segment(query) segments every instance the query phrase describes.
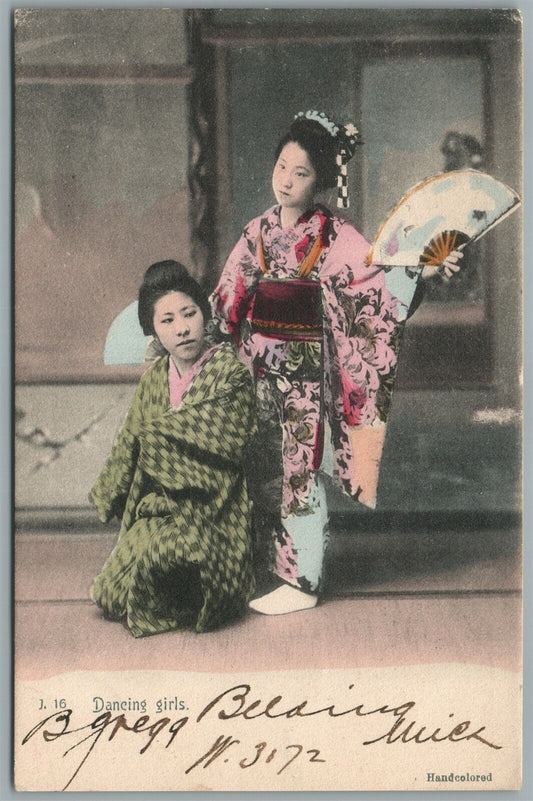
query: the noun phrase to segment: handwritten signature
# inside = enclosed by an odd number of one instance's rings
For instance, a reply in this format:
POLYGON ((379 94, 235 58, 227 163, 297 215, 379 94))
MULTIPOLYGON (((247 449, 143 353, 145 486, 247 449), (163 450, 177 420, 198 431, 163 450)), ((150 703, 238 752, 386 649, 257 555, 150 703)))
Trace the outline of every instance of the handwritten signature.
MULTIPOLYGON (((503 747, 484 736, 486 726, 475 726, 469 719, 458 723, 449 722, 434 729, 416 721, 414 714, 416 701, 409 701, 396 705, 384 704, 375 708, 368 708, 363 702, 343 709, 334 704, 317 707, 307 698, 294 705, 287 703, 281 694, 264 701, 254 695, 250 684, 238 684, 220 693, 206 704, 196 717, 184 716, 174 721, 166 716, 153 720, 145 713, 130 723, 124 713, 115 716, 109 711, 99 715, 86 724, 74 727, 72 708, 45 717, 23 737, 23 745, 39 734, 46 743, 80 734, 64 753, 64 757, 84 744, 89 746, 63 790, 68 788, 86 763, 100 739, 110 742, 122 731, 141 736, 143 743, 138 754, 144 754, 159 735, 166 736, 165 750, 169 748, 183 728, 200 724, 203 720, 216 718, 221 721, 240 720, 248 721, 263 718, 271 720, 322 716, 333 719, 351 716, 362 718, 373 716, 384 716, 386 730, 372 739, 362 741, 362 745, 369 746, 381 742, 388 744, 460 742, 474 740, 486 747, 499 750, 503 747)), ((248 760, 246 756, 237 763, 243 769, 251 767, 263 759, 266 763, 273 762, 279 766, 278 775, 304 753, 309 762, 318 763, 326 761, 318 748, 307 748, 300 744, 273 747, 262 741, 254 746, 255 754, 248 760), (280 766, 283 752, 291 757, 280 766)), ((187 775, 199 767, 206 769, 230 749, 242 742, 238 739, 223 734, 218 736, 209 749, 184 770, 187 775)))

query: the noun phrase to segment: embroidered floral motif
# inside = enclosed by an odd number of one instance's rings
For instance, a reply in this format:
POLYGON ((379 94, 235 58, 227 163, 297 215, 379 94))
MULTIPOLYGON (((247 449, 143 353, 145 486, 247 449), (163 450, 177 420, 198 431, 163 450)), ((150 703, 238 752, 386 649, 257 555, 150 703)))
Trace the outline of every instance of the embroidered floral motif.
POLYGON ((282 514, 309 514, 309 493, 313 485, 323 416, 327 415, 331 427, 335 473, 344 489, 351 494, 354 464, 348 427, 386 419, 399 344, 397 303, 386 289, 383 275, 364 262, 370 246, 350 223, 320 206, 303 215, 293 228, 282 229, 277 205, 248 224, 228 260, 215 295, 215 317, 222 331, 226 320, 229 328, 237 329, 239 317, 241 323, 240 354, 260 384, 269 383, 277 400, 271 411, 272 423, 281 427, 283 444, 282 514), (259 233, 262 239, 266 266, 272 279, 297 278, 299 263, 320 234, 324 247, 309 278, 320 280, 324 327, 323 343, 278 341, 250 331, 248 325, 256 284, 263 275, 257 255, 259 233))
POLYGON ((295 551, 290 535, 284 530, 276 533, 274 542, 275 550, 275 564, 278 575, 290 583, 296 585, 298 581, 297 553, 295 551))

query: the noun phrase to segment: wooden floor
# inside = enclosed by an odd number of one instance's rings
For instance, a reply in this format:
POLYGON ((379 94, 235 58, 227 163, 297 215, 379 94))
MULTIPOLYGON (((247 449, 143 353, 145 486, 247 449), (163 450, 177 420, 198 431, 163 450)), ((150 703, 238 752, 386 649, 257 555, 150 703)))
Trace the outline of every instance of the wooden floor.
POLYGON ((518 670, 521 662, 521 566, 519 540, 516 532, 501 530, 462 532, 428 531, 364 535, 344 530, 334 533, 328 561, 328 577, 323 600, 315 610, 272 618, 250 613, 232 625, 211 633, 176 632, 137 640, 120 624, 105 621, 88 597, 89 586, 113 545, 114 535, 103 533, 67 533, 50 530, 16 535, 15 614, 16 673, 19 678, 41 678, 72 670, 176 669, 198 671, 223 671, 381 666, 421 663, 465 662, 518 670))

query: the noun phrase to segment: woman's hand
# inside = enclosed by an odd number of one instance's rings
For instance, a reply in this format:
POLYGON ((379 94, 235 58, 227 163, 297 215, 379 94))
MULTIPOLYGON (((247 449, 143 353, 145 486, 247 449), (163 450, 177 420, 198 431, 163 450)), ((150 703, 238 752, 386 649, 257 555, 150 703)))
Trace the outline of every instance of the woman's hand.
POLYGON ((463 258, 463 252, 459 250, 453 250, 440 265, 426 265, 422 270, 421 277, 425 280, 431 279, 440 276, 443 282, 448 283, 455 273, 456 274, 461 268, 460 260, 463 258))

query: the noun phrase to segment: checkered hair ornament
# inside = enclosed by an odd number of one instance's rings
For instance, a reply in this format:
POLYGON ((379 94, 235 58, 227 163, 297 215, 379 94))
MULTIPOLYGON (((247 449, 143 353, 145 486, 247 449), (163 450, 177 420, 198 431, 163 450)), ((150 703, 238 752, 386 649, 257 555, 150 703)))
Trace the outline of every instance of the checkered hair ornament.
POLYGON ((354 154, 356 145, 360 143, 359 130, 351 123, 340 127, 337 137, 339 141, 339 151, 336 157, 336 161, 338 169, 337 176, 337 188, 338 190, 337 203, 338 208, 348 208, 349 204, 347 166, 348 161, 354 154))
POLYGON ((336 161, 338 169, 337 176, 337 188, 338 192, 337 201, 337 206, 340 208, 349 208, 347 168, 347 151, 342 147, 336 157, 336 161))

